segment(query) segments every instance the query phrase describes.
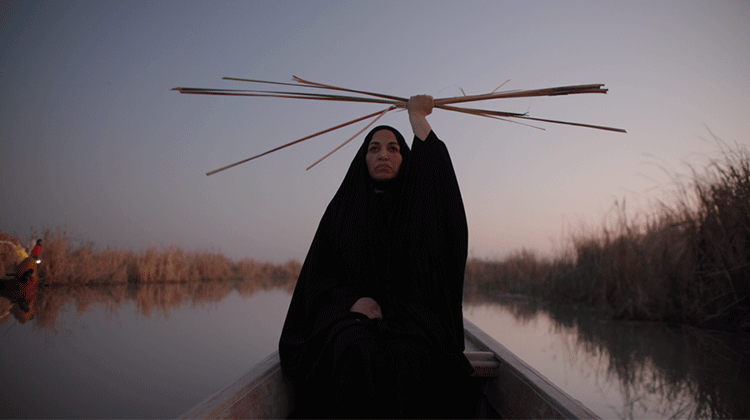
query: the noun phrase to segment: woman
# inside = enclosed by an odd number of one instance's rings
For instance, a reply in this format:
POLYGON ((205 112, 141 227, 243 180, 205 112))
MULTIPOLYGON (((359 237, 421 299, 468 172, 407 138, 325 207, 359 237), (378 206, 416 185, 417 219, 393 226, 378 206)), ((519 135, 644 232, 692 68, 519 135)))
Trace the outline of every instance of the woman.
POLYGON ((414 137, 411 151, 402 135, 390 126, 375 127, 366 137, 321 221, 301 271, 282 332, 279 349, 283 369, 295 384, 298 408, 293 415, 303 417, 464 417, 463 412, 445 411, 457 408, 457 395, 472 369, 463 354, 462 288, 467 252, 467 225, 459 188, 447 149, 432 131, 425 117, 432 112, 433 100, 428 96, 411 97, 407 106, 414 137))

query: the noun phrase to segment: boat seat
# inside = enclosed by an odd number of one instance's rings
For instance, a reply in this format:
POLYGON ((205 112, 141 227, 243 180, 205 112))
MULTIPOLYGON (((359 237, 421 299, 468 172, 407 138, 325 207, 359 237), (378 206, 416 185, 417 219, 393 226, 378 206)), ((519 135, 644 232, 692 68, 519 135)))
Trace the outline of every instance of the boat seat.
POLYGON ((499 375, 499 368, 500 364, 493 352, 485 351, 465 351, 464 353, 474 369, 474 373, 470 376, 475 377, 494 378, 499 375))

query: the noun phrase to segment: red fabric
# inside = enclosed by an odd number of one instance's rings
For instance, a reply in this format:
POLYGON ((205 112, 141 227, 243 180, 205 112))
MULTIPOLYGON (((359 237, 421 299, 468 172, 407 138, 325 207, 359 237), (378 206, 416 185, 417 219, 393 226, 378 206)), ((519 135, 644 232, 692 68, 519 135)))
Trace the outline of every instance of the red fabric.
POLYGON ((32 250, 31 254, 34 258, 38 258, 41 253, 42 249, 42 246, 40 245, 35 245, 33 249, 32 250))

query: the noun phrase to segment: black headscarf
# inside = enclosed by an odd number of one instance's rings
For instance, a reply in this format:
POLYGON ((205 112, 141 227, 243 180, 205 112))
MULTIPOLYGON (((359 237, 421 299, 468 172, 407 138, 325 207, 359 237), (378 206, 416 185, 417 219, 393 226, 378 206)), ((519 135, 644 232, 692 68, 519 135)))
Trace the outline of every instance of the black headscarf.
POLYGON ((465 213, 453 167, 446 146, 431 132, 425 141, 414 139, 411 151, 398 130, 388 126, 379 126, 370 131, 354 158, 340 187, 325 211, 299 276, 281 336, 279 348, 283 369, 294 379, 304 380, 316 365, 336 325, 354 316, 348 309, 361 297, 371 297, 381 306, 384 318, 380 323, 381 329, 418 338, 434 349, 448 371, 465 373, 470 367, 463 354, 463 320, 461 302, 468 236, 465 213), (366 165, 365 157, 373 134, 384 129, 391 131, 399 143, 402 161, 395 184, 384 193, 375 193, 366 165))

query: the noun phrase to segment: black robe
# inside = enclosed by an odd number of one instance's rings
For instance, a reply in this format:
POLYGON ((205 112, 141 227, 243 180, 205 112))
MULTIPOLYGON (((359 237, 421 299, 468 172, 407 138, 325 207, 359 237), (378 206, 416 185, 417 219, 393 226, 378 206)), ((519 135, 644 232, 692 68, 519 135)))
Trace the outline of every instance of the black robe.
POLYGON ((450 417, 457 413, 444 411, 455 406, 454 394, 471 372, 471 366, 464 356, 462 292, 467 250, 468 232, 464 207, 450 157, 444 143, 431 132, 425 141, 415 138, 410 151, 400 133, 391 127, 380 126, 370 132, 357 153, 338 191, 326 209, 300 273, 283 329, 279 346, 282 368, 295 385, 298 405, 297 415, 304 417, 450 417), (385 186, 386 192, 376 194, 366 166, 365 157, 372 133, 386 128, 395 134, 400 144, 402 163, 396 180, 385 186), (371 297, 381 306, 383 320, 372 320, 348 309, 361 297, 371 297))

